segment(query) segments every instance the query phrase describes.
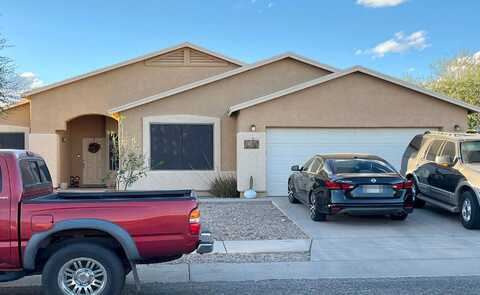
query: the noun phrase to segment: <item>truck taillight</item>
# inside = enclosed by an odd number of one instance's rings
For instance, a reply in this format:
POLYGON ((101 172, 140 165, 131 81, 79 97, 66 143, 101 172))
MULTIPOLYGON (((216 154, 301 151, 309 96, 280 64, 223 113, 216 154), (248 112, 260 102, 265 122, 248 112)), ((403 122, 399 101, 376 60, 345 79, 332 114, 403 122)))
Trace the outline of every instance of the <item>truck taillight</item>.
POLYGON ((190 233, 193 235, 199 235, 200 233, 201 226, 200 221, 200 210, 197 208, 196 208, 191 211, 189 218, 190 233))

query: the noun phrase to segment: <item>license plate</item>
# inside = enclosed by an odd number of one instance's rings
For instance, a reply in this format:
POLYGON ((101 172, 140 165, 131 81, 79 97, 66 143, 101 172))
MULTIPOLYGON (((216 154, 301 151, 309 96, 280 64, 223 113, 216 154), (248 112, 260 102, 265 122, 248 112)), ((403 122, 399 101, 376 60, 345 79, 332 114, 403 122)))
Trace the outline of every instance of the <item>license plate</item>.
POLYGON ((383 191, 383 186, 381 185, 366 185, 364 186, 363 187, 363 191, 364 193, 375 194, 382 193, 383 191))

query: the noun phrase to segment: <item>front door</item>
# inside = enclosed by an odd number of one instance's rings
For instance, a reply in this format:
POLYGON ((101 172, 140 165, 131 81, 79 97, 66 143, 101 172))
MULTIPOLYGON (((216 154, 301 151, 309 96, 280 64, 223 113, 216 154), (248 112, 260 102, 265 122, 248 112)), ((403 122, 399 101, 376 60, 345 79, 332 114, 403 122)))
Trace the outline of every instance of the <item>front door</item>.
POLYGON ((82 184, 85 186, 91 185, 96 186, 103 184, 103 180, 106 175, 106 142, 105 138, 83 138, 83 144, 82 148, 83 154, 83 179, 82 184))

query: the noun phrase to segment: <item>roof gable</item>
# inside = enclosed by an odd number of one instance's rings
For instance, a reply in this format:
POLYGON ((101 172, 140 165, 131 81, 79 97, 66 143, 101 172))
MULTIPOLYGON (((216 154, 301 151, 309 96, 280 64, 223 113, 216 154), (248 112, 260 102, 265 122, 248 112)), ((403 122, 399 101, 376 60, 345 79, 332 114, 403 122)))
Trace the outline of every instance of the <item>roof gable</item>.
POLYGON ((240 66, 244 66, 244 63, 235 59, 228 57, 193 44, 186 42, 175 46, 141 56, 132 59, 99 69, 77 76, 34 89, 23 93, 21 97, 26 97, 77 81, 132 64, 144 61, 147 66, 153 66, 158 65, 158 60, 162 64, 168 66, 168 61, 173 62, 170 66, 178 64, 180 60, 180 55, 184 55, 182 61, 188 58, 188 63, 185 62, 181 65, 188 66, 205 66, 203 65, 218 66, 230 63, 240 66))
POLYGON ((426 89, 405 81, 389 76, 380 73, 360 66, 356 66, 351 68, 328 75, 309 81, 261 97, 254 98, 250 100, 230 107, 228 113, 230 115, 240 110, 273 100, 314 86, 355 73, 362 73, 397 85, 429 96, 464 108, 472 112, 480 112, 480 107, 472 105, 467 103, 426 89))
POLYGON ((312 66, 320 68, 329 72, 334 72, 339 71, 332 67, 315 61, 293 53, 286 53, 252 64, 243 66, 239 68, 214 76, 198 81, 165 91, 155 95, 139 99, 115 108, 108 110, 112 113, 121 112, 145 104, 149 103, 187 91, 225 79, 242 73, 285 59, 290 58, 312 66))

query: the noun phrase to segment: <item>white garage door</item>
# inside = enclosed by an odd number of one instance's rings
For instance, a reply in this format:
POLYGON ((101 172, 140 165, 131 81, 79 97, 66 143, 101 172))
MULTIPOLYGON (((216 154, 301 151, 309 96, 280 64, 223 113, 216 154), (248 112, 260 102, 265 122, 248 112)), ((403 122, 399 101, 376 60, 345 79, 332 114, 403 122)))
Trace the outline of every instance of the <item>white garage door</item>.
POLYGON ((285 196, 287 193, 287 184, 288 178, 291 173, 290 168, 293 165, 301 165, 307 160, 315 154, 336 153, 347 153, 351 152, 362 153, 367 153, 377 155, 385 159, 399 170, 401 165, 402 156, 411 139, 416 135, 424 132, 428 129, 410 128, 359 128, 355 129, 345 128, 330 129, 324 128, 307 128, 303 129, 289 128, 272 128, 267 130, 267 191, 270 196, 285 196))

